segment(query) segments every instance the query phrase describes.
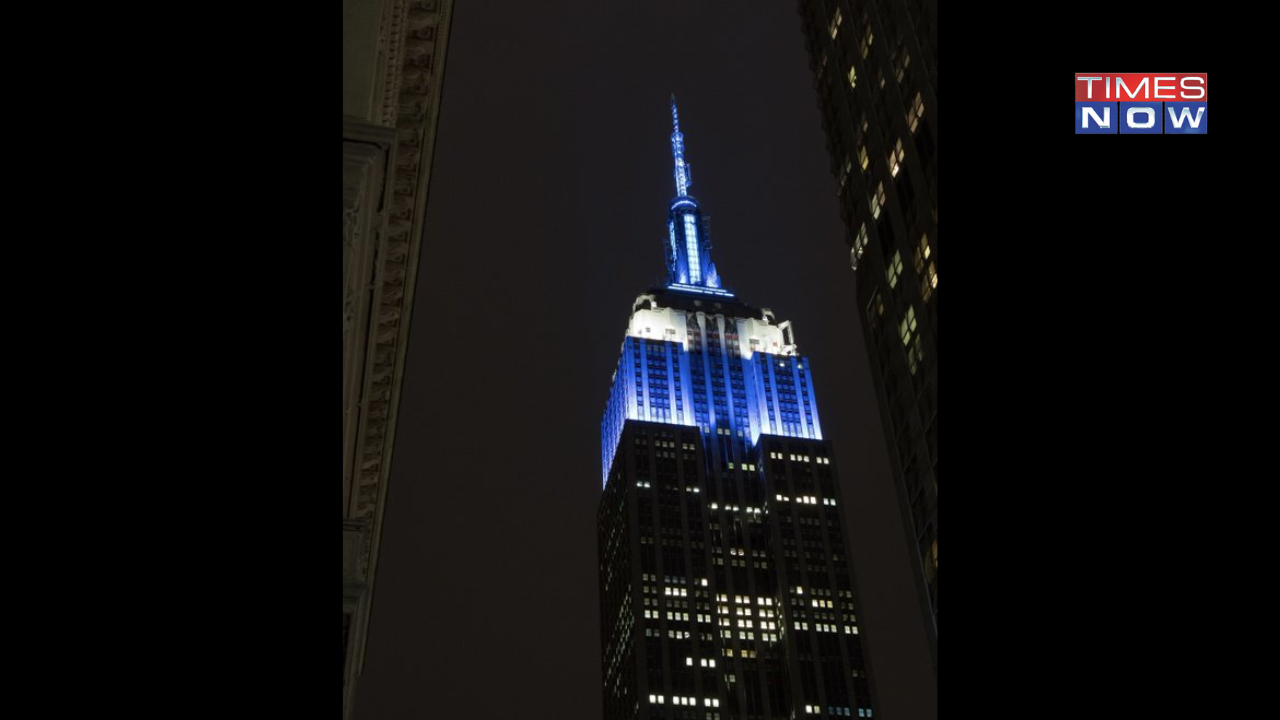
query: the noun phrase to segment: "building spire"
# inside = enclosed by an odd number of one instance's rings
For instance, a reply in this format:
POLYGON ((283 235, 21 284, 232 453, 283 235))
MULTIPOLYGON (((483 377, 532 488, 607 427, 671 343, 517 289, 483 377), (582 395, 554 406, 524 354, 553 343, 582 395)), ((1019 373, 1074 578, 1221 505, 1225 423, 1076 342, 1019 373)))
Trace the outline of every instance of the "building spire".
POLYGON ((685 162, 683 135, 680 130, 678 111, 674 94, 671 95, 671 109, 673 128, 671 138, 677 196, 670 203, 668 222, 668 245, 666 251, 668 270, 668 287, 689 291, 732 297, 732 293, 723 290, 720 278, 710 256, 711 247, 707 222, 701 214, 696 200, 688 195, 688 189, 691 184, 689 165, 685 162))
POLYGON ((678 113, 675 96, 671 94, 671 109, 673 124, 673 131, 671 138, 673 158, 675 167, 674 171, 677 193, 677 197, 688 197, 688 188, 691 183, 689 167, 684 160, 684 153, 683 136, 680 130, 678 113))

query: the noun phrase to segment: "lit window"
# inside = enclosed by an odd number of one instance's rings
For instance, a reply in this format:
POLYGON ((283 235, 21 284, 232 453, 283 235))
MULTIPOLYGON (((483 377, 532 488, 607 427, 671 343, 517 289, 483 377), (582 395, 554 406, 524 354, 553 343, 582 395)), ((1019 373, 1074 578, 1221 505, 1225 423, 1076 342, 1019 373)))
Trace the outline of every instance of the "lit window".
POLYGON ((937 271, 934 263, 930 262, 927 268, 926 274, 921 284, 921 294, 923 299, 927 302, 931 299, 933 292, 937 285, 937 271))
POLYGON ((851 66, 848 75, 848 80, 851 88, 856 88, 856 83, 857 75, 855 67, 851 66))
POLYGON ((869 157, 867 153, 865 144, 861 144, 858 153, 860 166, 865 172, 868 168, 869 164, 869 157))
POLYGON ((891 175, 895 177, 898 173, 901 165, 905 158, 905 151, 903 147, 901 139, 897 139, 896 145, 889 158, 889 162, 891 169, 891 175))
POLYGON ((885 203, 886 198, 883 183, 879 183, 874 194, 871 198, 871 205, 873 218, 878 219, 882 208, 885 203))
POLYGON ((931 254, 931 249, 928 242, 927 233, 924 233, 921 238, 920 243, 916 249, 914 255, 914 264, 915 270, 918 276, 924 276, 924 264, 931 254))
POLYGON ((859 262, 865 251, 868 240, 867 232, 865 223, 862 223, 859 230, 857 237, 851 250, 851 265, 852 269, 856 270, 859 262))
POLYGON ((900 325, 900 335, 905 348, 910 372, 914 375, 923 359, 923 338, 916 331, 917 325, 913 306, 909 306, 900 325))
POLYGON ((903 270, 903 265, 900 252, 896 250, 887 270, 887 278, 891 288, 895 288, 897 280, 903 270))
POLYGON ((874 42, 874 36, 871 28, 868 26, 867 28, 861 44, 861 55, 863 59, 867 58, 870 49, 874 42))
POLYGON ((909 345, 910 341, 916 330, 917 326, 914 310, 914 307, 909 305, 900 326, 900 333, 904 346, 909 345))
POLYGON ((921 93, 917 92, 910 109, 907 114, 907 120, 910 127, 910 131, 914 134, 916 131, 920 120, 923 116, 924 106, 921 93))
POLYGON ((830 36, 833 40, 837 37, 842 20, 841 8, 837 7, 829 27, 830 36))

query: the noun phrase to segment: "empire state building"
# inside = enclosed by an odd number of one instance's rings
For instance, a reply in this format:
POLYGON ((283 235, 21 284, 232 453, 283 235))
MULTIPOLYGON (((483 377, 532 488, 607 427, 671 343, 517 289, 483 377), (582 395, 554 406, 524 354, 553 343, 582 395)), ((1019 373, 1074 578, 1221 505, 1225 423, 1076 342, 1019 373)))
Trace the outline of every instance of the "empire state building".
POLYGON ((697 200, 689 194, 691 177, 674 97, 671 140, 676 191, 667 212, 667 282, 639 295, 633 302, 602 423, 602 496, 597 514, 605 719, 620 720, 659 718, 726 720, 873 717, 873 703, 861 639, 850 565, 844 538, 834 455, 822 432, 809 360, 800 353, 789 321, 778 321, 772 311, 746 304, 725 286, 712 260, 709 233, 697 200))

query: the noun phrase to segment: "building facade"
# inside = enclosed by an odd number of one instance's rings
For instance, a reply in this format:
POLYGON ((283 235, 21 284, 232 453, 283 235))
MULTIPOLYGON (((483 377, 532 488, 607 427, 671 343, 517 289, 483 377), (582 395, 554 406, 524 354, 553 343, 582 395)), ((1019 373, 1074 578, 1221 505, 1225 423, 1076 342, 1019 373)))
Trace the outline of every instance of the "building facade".
POLYGON ((343 719, 352 716, 356 682, 362 667, 396 422, 396 415, 423 224, 452 0, 343 0, 343 719))
POLYGON ((937 83, 936 0, 801 0, 799 8, 830 152, 864 332, 905 527, 912 549, 922 616, 936 673, 938 577, 937 568, 937 341, 938 279, 936 91, 937 83))
POLYGON ((852 572, 843 532, 834 454, 823 436, 808 359, 799 354, 790 323, 777 321, 770 310, 747 305, 723 285, 712 261, 710 239, 696 199, 689 195, 690 177, 674 99, 672 147, 677 195, 667 208, 667 283, 640 295, 633 304, 602 423, 602 494, 598 517, 605 720, 676 718, 715 720, 873 717, 874 707, 859 628, 852 572))

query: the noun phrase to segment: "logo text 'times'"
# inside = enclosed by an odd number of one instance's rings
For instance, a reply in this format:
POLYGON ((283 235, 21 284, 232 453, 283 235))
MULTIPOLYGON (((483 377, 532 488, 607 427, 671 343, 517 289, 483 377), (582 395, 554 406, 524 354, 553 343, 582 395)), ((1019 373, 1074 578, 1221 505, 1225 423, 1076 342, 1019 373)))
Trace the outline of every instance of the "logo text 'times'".
POLYGON ((1207 73, 1075 73, 1076 134, 1207 134, 1207 73))

